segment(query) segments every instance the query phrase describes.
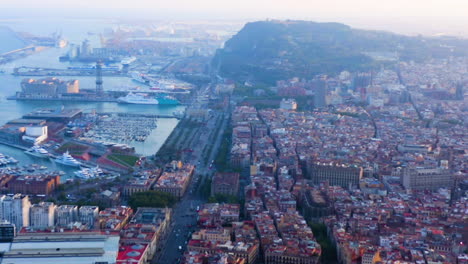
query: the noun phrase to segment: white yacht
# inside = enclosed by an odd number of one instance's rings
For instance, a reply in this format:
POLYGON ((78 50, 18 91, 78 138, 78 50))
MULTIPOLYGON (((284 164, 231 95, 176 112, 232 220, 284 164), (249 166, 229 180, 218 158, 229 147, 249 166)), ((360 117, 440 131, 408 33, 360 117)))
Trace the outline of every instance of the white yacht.
POLYGON ((74 172, 75 176, 78 178, 85 179, 89 179, 98 177, 105 173, 103 171, 103 170, 97 166, 94 168, 83 168, 79 171, 74 172))
POLYGON ((141 73, 137 72, 133 72, 131 73, 132 79, 136 82, 141 83, 146 85, 150 85, 151 81, 147 76, 141 73))
POLYGON ((75 167, 79 167, 81 164, 82 163, 78 161, 70 155, 68 151, 67 151, 61 156, 56 158, 55 161, 58 163, 69 166, 75 167))
POLYGON ((45 158, 49 158, 50 156, 49 152, 43 148, 37 145, 35 145, 29 149, 25 151, 26 154, 31 155, 36 157, 45 158))

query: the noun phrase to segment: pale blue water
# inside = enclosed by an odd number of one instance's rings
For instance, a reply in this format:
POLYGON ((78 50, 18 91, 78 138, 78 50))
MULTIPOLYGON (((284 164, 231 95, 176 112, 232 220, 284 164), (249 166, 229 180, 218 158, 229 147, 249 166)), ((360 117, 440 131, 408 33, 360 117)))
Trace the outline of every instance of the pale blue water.
MULTIPOLYGON (((58 57, 65 53, 68 49, 51 48, 44 51, 0 66, 6 73, 0 73, 0 126, 12 119, 19 118, 23 115, 37 108, 52 107, 80 108, 86 111, 96 110, 98 112, 119 112, 165 114, 171 114, 176 111, 183 110, 184 106, 131 105, 124 105, 115 103, 73 102, 17 101, 6 100, 6 97, 13 95, 20 90, 20 83, 23 77, 10 75, 14 67, 24 66, 58 68, 65 68, 71 64, 59 62, 58 57)), ((19 31, 25 31, 41 35, 46 35, 58 30, 62 31, 64 37, 76 43, 80 42, 85 38, 96 41, 97 35, 91 35, 87 32, 98 33, 105 28, 114 26, 107 21, 63 20, 61 24, 54 20, 33 21, 21 20, 16 23, 8 23, 9 27, 19 31)), ((140 155, 150 155, 156 153, 178 123, 177 119, 159 119, 157 127, 144 143, 140 142, 131 143, 140 155)), ((61 167, 56 168, 51 162, 26 155, 22 151, 6 146, 0 145, 0 153, 12 156, 19 160, 21 165, 36 163, 55 169, 70 171, 61 167)), ((138 86, 127 77, 104 77, 104 90, 124 90, 129 87, 138 86)), ((60 77, 64 79, 79 79, 81 88, 93 88, 96 80, 92 77, 60 77)), ((14 34, 4 38, 0 42, 0 48, 7 49, 16 43, 14 34)))
POLYGON ((2 54, 8 52, 12 50, 18 49, 26 46, 26 43, 22 40, 16 37, 15 33, 8 28, 0 25, 0 54, 2 54))

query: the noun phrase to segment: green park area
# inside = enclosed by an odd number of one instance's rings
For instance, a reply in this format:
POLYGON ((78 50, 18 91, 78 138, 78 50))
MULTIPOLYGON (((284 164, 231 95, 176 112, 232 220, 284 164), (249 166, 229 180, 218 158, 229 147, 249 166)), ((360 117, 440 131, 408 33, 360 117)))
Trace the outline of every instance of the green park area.
POLYGON ((127 167, 133 167, 135 164, 139 159, 139 157, 131 155, 117 154, 111 154, 107 156, 107 159, 127 167))

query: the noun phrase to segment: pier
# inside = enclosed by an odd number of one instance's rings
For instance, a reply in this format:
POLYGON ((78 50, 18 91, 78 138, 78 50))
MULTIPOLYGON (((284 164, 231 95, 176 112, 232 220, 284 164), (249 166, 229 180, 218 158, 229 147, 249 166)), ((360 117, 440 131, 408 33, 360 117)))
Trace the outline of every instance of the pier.
POLYGON ((24 151, 30 148, 31 147, 29 147, 22 145, 16 144, 9 142, 8 142, 4 140, 0 140, 0 144, 8 146, 14 148, 19 149, 24 151))
POLYGON ((34 53, 40 51, 45 48, 43 47, 39 47, 32 45, 30 45, 25 47, 0 54, 0 64, 2 64, 7 63, 34 53))
POLYGON ((138 114, 130 113, 112 112, 105 112, 101 113, 98 114, 102 115, 115 115, 123 117, 138 117, 157 118, 171 118, 180 119, 180 116, 172 115, 168 115, 150 114, 138 114))
POLYGON ((27 46, 26 47, 14 50, 1 54, 0 53, 0 57, 8 56, 13 54, 16 53, 26 51, 33 51, 35 50, 35 46, 31 45, 27 46))
MULTIPOLYGON (((47 68, 31 67, 22 66, 13 69, 13 75, 18 76, 95 76, 96 72, 95 68, 71 69, 61 69, 47 68)), ((102 76, 127 76, 127 74, 117 69, 107 69, 105 67, 102 71, 102 76)))
POLYGON ((10 96, 5 99, 9 100, 28 101, 54 101, 75 102, 117 102, 117 98, 113 97, 91 97, 79 96, 71 97, 73 96, 65 97, 53 97, 27 96, 21 96, 13 95, 15 96, 10 96))

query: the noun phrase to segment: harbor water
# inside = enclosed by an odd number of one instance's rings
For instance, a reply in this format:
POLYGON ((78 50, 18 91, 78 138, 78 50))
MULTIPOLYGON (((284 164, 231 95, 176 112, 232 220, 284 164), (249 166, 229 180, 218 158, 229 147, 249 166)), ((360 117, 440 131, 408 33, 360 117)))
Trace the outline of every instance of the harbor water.
MULTIPOLYGON (((82 109, 86 112, 90 112, 94 110, 97 112, 118 112, 142 114, 151 114, 170 115, 175 112, 183 110, 184 106, 137 105, 112 103, 106 102, 70 102, 48 101, 17 101, 7 100, 6 98, 13 95, 20 90, 20 82, 24 77, 11 75, 13 68, 22 66, 56 68, 65 68, 71 65, 67 62, 59 62, 58 58, 66 52, 67 48, 62 49, 58 48, 49 48, 41 52, 19 59, 7 64, 0 65, 0 70, 5 71, 4 73, 0 73, 0 125, 4 124, 10 120, 21 117, 25 114, 39 108, 58 108, 63 106, 66 108, 78 108, 82 109)), ((157 120, 157 128, 151 132, 145 142, 130 142, 129 145, 135 147, 137 153, 145 156, 155 154, 159 149, 177 124, 179 120, 173 119, 169 119, 161 118, 157 120)), ((70 169, 65 168, 50 161, 25 155, 22 150, 12 148, 4 145, 0 145, 0 153, 13 157, 20 161, 19 165, 22 166, 35 163, 49 167, 52 170, 64 170, 70 177, 71 173, 70 169)), ((139 85, 127 77, 104 77, 104 90, 125 90, 139 85)), ((66 80, 75 79, 80 80, 80 88, 95 88, 95 78, 90 76, 67 76, 59 78, 66 80)), ((82 36, 73 35, 74 40, 84 39, 87 38, 86 32, 83 28, 78 34, 82 34, 82 36)), ((2 42, 13 42, 18 41, 14 35, 8 35, 2 42)), ((64 36, 71 33, 64 30, 64 36)), ((6 49, 6 44, 0 43, 6 49)), ((14 24, 10 26, 14 29, 14 24)))

